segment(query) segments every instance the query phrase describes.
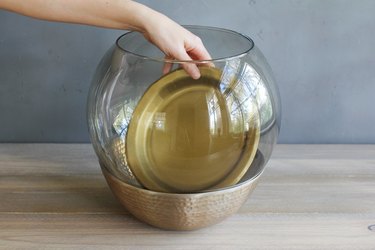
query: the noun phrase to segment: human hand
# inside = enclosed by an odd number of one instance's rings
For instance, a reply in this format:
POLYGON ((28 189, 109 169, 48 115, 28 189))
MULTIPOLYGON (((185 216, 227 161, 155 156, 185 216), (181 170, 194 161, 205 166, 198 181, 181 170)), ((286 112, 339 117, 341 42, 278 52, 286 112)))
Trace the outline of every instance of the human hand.
MULTIPOLYGON (((152 43, 154 44, 166 54, 165 59, 168 60, 187 61, 194 60, 211 60, 211 57, 203 44, 201 39, 186 29, 167 17, 157 12, 148 18, 144 26, 146 28, 143 32, 144 36, 152 43)), ((200 72, 196 64, 197 63, 186 62, 182 62, 181 65, 192 78, 197 79, 200 77, 200 72)), ((167 62, 164 66, 163 71, 164 74, 168 73, 172 67, 171 63, 167 62)), ((212 66, 214 64, 207 62, 208 65, 212 66)))
MULTIPOLYGON (((129 0, 116 1, 100 0, 78 0, 74 1, 58 0, 53 1, 41 0, 26 1, 20 0, 0 0, 0 7, 9 10, 29 16, 47 20, 74 23, 84 24, 117 29, 128 29, 142 32, 147 39, 154 44, 165 53, 166 59, 179 61, 204 60, 212 59, 203 44, 201 39, 166 16, 137 2, 129 0), (53 4, 47 4, 47 2, 53 2, 53 4)), ((201 76, 196 62, 182 62, 181 65, 192 78, 197 79, 201 76)), ((164 73, 168 73, 172 67, 172 63, 166 63, 163 70, 164 73)), ((208 65, 213 66, 212 62, 206 62, 208 65)))

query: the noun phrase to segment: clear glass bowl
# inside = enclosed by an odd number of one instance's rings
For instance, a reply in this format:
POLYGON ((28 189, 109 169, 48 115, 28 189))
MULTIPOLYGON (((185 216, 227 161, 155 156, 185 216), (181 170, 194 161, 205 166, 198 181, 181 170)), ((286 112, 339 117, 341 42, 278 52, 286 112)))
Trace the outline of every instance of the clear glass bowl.
POLYGON ((114 46, 108 50, 98 66, 88 97, 88 121, 91 140, 102 167, 109 174, 114 176, 120 181, 137 188, 166 193, 203 193, 233 187, 259 176, 270 157, 278 136, 280 125, 280 103, 278 91, 270 68, 261 52, 255 47, 253 41, 248 37, 230 30, 198 26, 185 27, 200 37, 212 57, 211 61, 187 61, 165 60, 163 54, 139 33, 129 32, 120 37, 114 46), (195 81, 182 69, 182 65, 192 63, 199 66, 201 77, 195 81), (162 70, 165 63, 173 63, 171 73, 163 75, 162 70))

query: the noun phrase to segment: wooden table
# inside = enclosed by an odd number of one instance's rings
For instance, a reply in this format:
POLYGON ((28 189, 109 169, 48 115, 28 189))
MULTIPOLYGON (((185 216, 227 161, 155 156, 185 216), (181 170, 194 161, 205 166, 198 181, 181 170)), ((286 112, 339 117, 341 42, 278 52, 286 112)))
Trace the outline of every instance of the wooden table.
POLYGON ((0 248, 9 249, 19 248, 52 249, 66 248, 107 249, 281 249, 375 249, 375 145, 278 145, 258 186, 246 204, 236 214, 217 225, 197 231, 185 232, 163 231, 141 223, 128 214, 114 198, 104 180, 91 145, 85 144, 0 144, 0 248))

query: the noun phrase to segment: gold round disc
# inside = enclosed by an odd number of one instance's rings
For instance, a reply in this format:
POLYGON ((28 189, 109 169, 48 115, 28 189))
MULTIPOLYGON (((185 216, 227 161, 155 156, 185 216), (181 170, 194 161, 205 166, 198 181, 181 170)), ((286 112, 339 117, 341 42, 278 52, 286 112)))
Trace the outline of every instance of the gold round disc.
POLYGON ((260 124, 258 111, 254 101, 240 103, 233 91, 221 91, 220 86, 222 73, 218 68, 200 67, 201 76, 198 80, 194 80, 182 69, 171 72, 152 84, 142 97, 135 109, 127 131, 126 146, 126 153, 130 169, 141 184, 150 190, 166 192, 195 192, 215 188, 220 188, 236 184, 247 171, 255 155, 258 145, 260 135, 259 130, 260 124), (242 105, 246 105, 246 109, 241 109, 242 105))

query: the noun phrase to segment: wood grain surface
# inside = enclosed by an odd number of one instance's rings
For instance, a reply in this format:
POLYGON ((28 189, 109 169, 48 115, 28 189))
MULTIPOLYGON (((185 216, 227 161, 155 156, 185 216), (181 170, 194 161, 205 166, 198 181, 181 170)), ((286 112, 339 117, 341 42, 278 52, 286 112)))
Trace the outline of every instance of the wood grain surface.
POLYGON ((111 193, 103 177, 91 145, 87 144, 0 144, 0 249, 7 249, 375 249, 375 220, 375 145, 277 145, 257 188, 239 212, 217 225, 197 231, 185 232, 166 231, 154 228, 139 222, 120 206, 111 193))

